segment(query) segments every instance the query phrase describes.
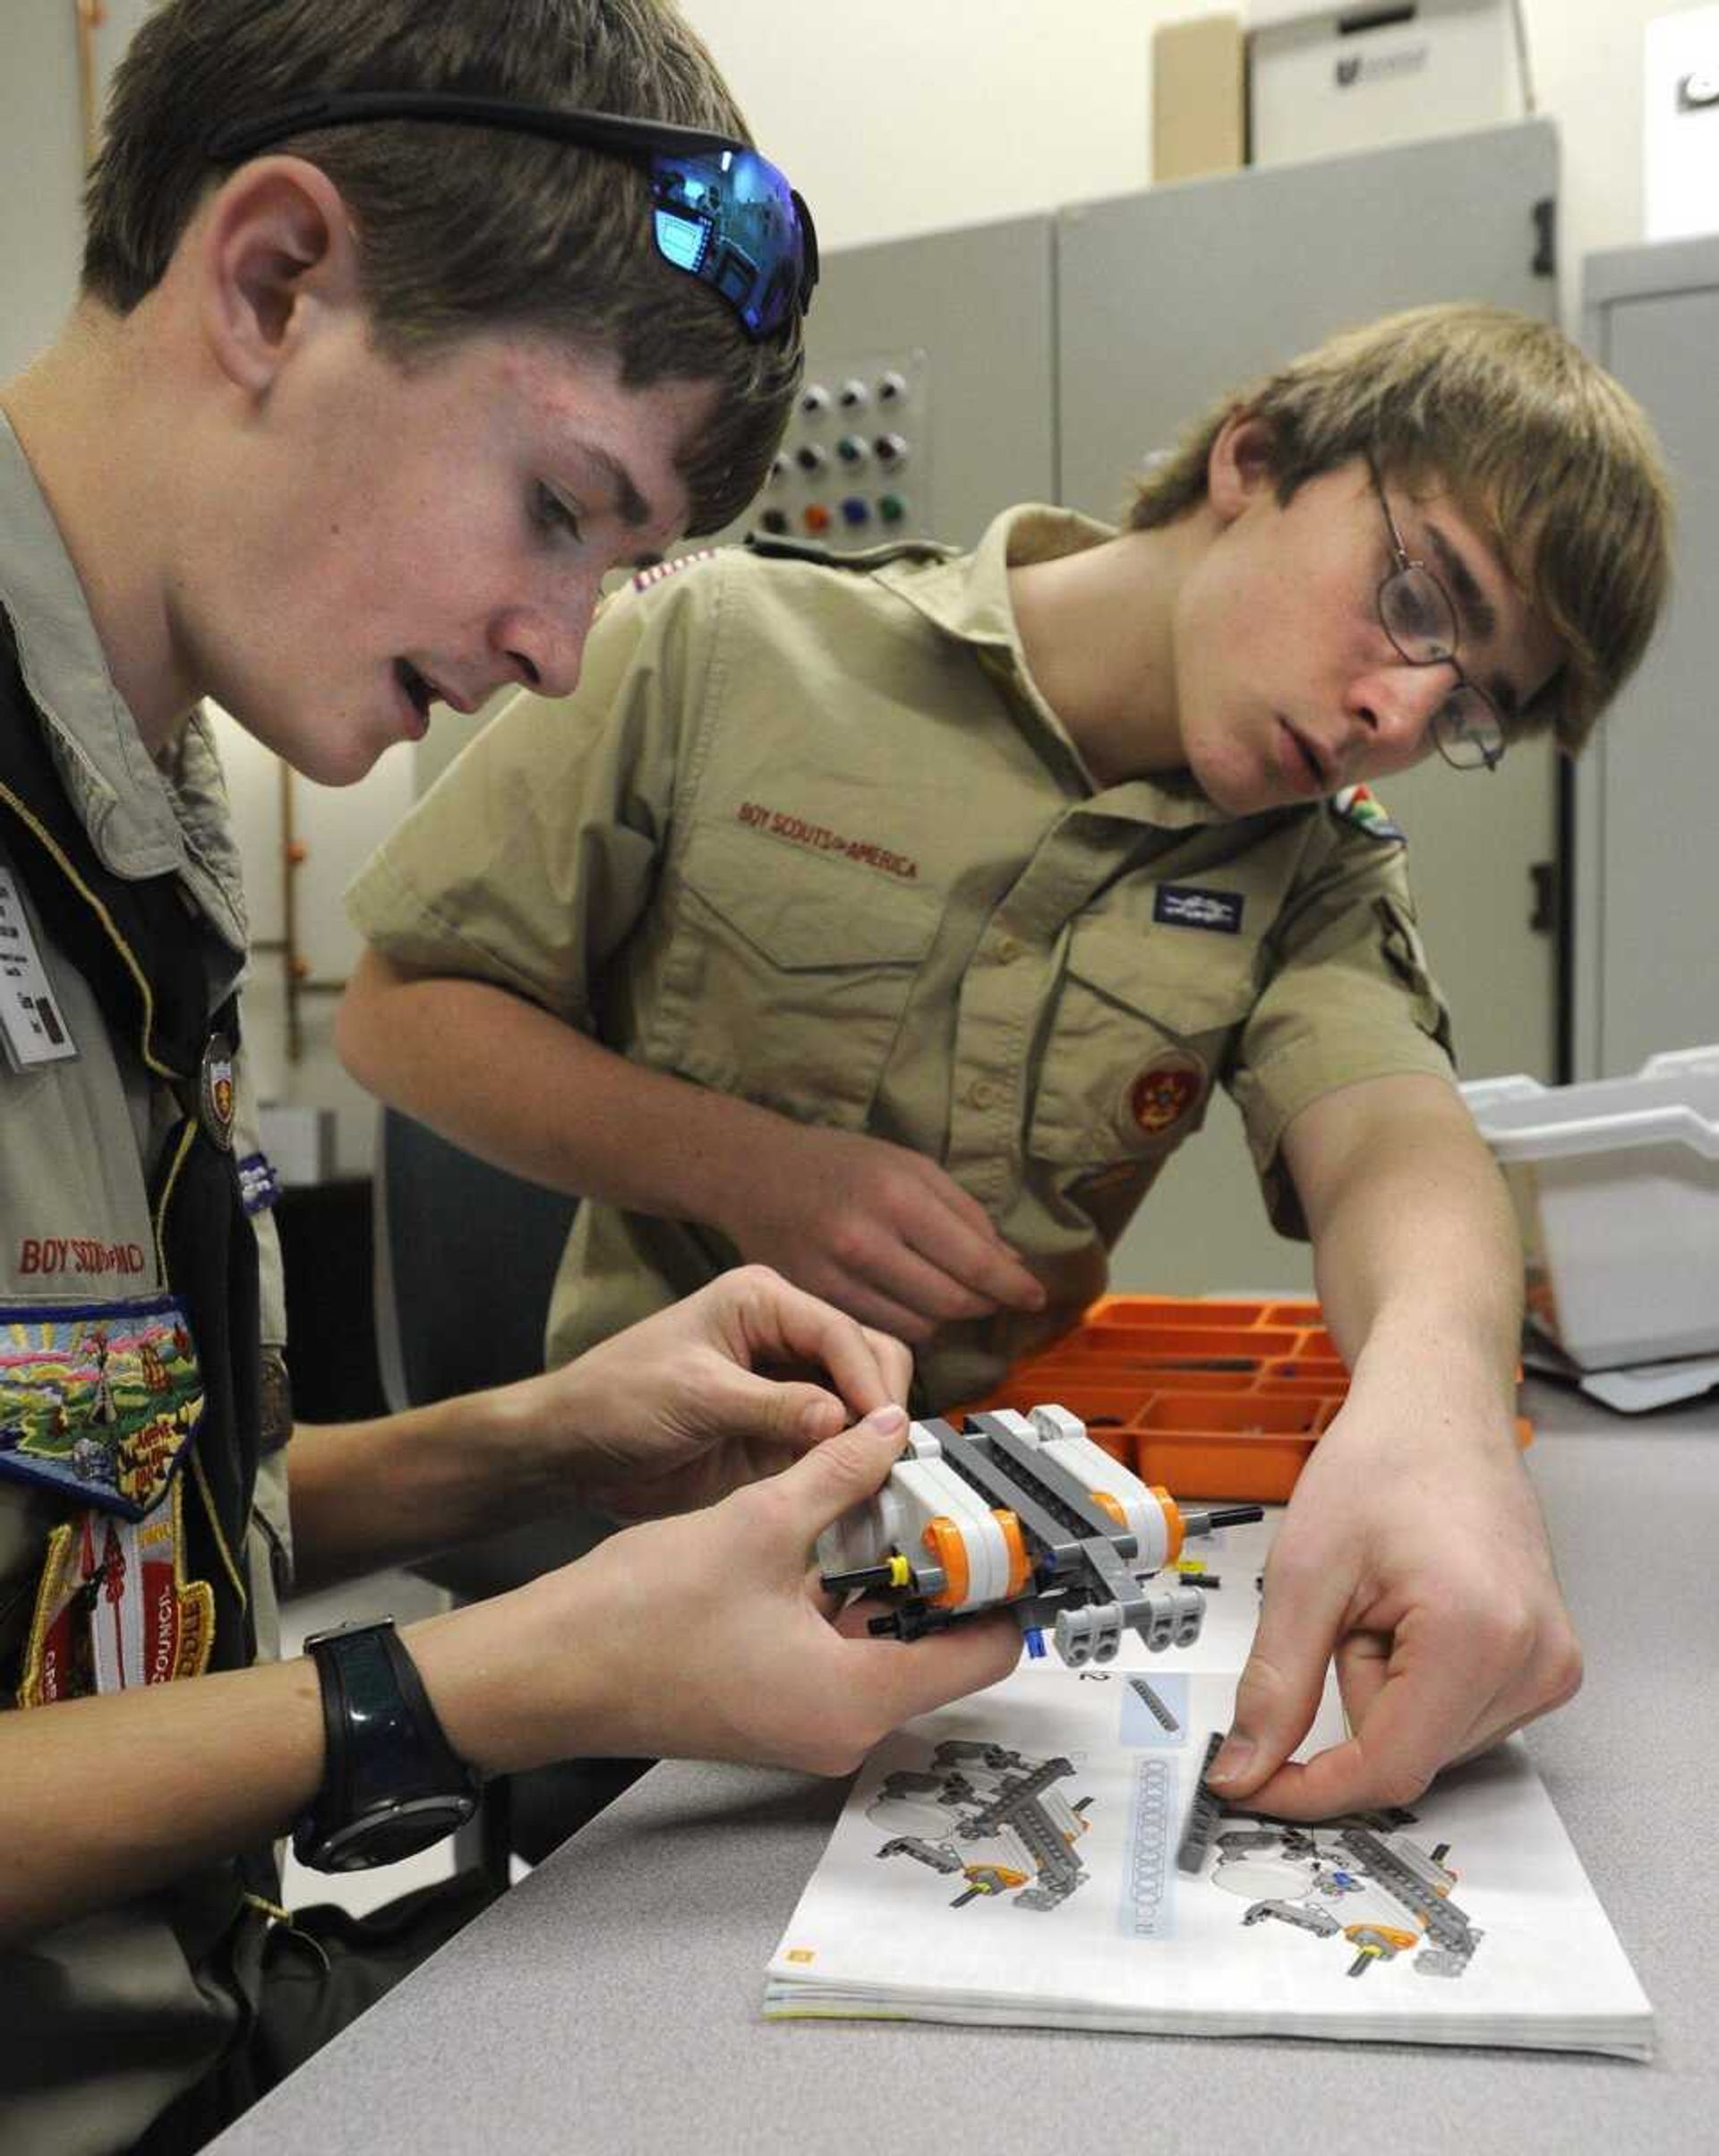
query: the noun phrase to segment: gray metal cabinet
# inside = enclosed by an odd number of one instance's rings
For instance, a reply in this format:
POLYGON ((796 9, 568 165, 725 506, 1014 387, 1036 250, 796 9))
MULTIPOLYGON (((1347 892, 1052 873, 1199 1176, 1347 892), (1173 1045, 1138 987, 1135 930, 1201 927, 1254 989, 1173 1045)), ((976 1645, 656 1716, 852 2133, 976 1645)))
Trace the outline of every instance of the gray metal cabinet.
POLYGON ((1667 616, 1644 664, 1579 763, 1576 785, 1574 1048, 1578 1078, 1624 1075, 1656 1051, 1719 1040, 1719 962, 1715 955, 1719 866, 1710 831, 1719 800, 1719 410, 1714 385, 1719 357, 1719 236, 1611 251, 1588 258, 1584 284, 1585 332, 1591 349, 1643 403, 1661 436, 1673 475, 1680 515, 1675 586, 1667 616))

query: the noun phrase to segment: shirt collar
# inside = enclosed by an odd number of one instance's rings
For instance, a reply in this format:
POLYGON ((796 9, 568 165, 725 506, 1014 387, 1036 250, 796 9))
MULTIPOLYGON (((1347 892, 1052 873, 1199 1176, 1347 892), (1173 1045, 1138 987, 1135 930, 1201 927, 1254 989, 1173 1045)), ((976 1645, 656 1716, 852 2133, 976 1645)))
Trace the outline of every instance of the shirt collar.
POLYGON ((978 663, 1006 690, 1016 710, 1049 741, 1089 797, 1088 810, 1125 820, 1176 828, 1230 821, 1186 774, 1164 774, 1100 788, 1063 723, 1039 691, 1028 669, 1011 600, 1008 571, 1032 562, 1058 559, 1103 543, 1116 536, 1115 528, 1071 509, 1029 504, 1006 510, 991 521, 974 551, 926 569, 922 565, 896 564, 879 571, 879 578, 939 629, 973 647, 978 663))
POLYGON ((150 757, 133 715, 112 680, 74 565, 18 436, 0 411, 0 602, 11 621, 23 678, 44 722, 45 732, 67 794, 104 865, 128 879, 176 872, 191 886, 218 929, 237 948, 244 941, 243 896, 237 859, 225 833, 225 791, 208 723, 199 711, 165 760, 173 776, 150 757))

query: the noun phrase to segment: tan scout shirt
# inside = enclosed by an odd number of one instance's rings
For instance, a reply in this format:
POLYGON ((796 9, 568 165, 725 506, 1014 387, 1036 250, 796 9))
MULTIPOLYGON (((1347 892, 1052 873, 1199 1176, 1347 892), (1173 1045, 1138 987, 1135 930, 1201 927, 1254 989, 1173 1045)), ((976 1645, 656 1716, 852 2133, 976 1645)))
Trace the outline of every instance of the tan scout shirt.
MULTIPOLYGON (((1288 1121, 1330 1088, 1380 1074, 1450 1072, 1443 1014, 1413 921, 1400 847, 1317 804, 1235 820, 1181 779, 1099 788, 1027 672, 1008 598, 1007 569, 1101 543, 1105 528, 1063 511, 1023 508, 998 518, 970 557, 913 550, 867 570, 727 551, 639 578, 594 629, 579 691, 561 702, 520 697, 488 727, 360 876, 348 902, 359 929, 404 965, 487 980, 528 997, 629 1057, 813 1123, 877 1134, 937 1159, 979 1201, 1050 1289, 1045 1315, 952 1327, 919 1360, 932 1405, 973 1397, 1025 1349, 1069 1323, 1105 1283, 1107 1252, 1170 1154, 1200 1125, 1211 1082, 1232 1089, 1279 1224, 1301 1226, 1277 1154, 1288 1121)), ((586 1204, 577 1215, 551 1313, 549 1353, 560 1360, 701 1284, 737 1254, 710 1229, 586 1204)))
MULTIPOLYGON (((156 1896, 39 1935, 20 1950, 0 1949, 0 2146, 54 2156, 126 2147, 172 2096, 201 2077, 237 2028, 243 2010, 230 1983, 231 1941, 212 1934, 201 1956, 184 1944, 223 1899, 191 1879, 175 1903, 156 1896)), ((0 415, 0 597, 66 791, 105 863, 121 877, 177 872, 186 900, 215 923, 232 962, 209 986, 211 1012, 227 998, 244 961, 243 893, 216 749, 201 720, 188 729, 168 769, 152 763, 109 677, 76 576, 14 434, 0 415)), ((95 998, 32 916, 37 945, 79 1057, 20 1074, 0 1057, 0 1325, 41 1308, 147 1297, 162 1288, 146 1182, 175 1109, 126 1043, 107 1039, 95 998)), ((35 1612, 47 1535, 68 1510, 38 1488, 0 1476, 0 1710, 12 1708, 35 1612)), ((287 1548, 284 1449, 261 1462, 250 1545, 235 1558, 244 1570, 261 1653, 278 1651, 274 1568, 287 1548)), ((264 1341, 280 1345, 286 1329, 278 1250, 270 1219, 257 1214, 264 1341)), ((242 1052, 235 1069, 235 1142, 242 1156, 255 1150, 253 1113, 242 1052)), ((111 1773, 115 1803, 150 1804, 154 1794, 115 1759, 111 1773)))

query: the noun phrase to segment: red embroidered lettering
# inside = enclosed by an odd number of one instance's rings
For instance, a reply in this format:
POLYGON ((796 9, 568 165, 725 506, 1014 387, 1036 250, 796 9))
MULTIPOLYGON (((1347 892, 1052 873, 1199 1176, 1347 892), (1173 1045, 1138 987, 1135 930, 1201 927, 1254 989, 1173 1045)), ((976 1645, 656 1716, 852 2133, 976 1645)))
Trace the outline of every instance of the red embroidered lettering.
POLYGON ((23 1275, 73 1272, 81 1276, 99 1276, 112 1271, 136 1275, 145 1270, 146 1262, 143 1247, 135 1242, 106 1244, 86 1237, 31 1237, 22 1238, 19 1245, 18 1270, 23 1275))
POLYGON ((854 839, 826 826, 814 825, 789 812, 750 801, 741 803, 736 810, 736 819, 749 827, 765 829, 769 834, 817 851, 842 852, 849 859, 906 880, 916 880, 919 871, 916 861, 869 841, 854 839))
POLYGON ((158 1596, 156 1606, 156 1623, 157 1632, 150 1671, 146 1681, 158 1684, 167 1681, 172 1677, 175 1645, 175 1599, 171 1585, 164 1585, 158 1596))

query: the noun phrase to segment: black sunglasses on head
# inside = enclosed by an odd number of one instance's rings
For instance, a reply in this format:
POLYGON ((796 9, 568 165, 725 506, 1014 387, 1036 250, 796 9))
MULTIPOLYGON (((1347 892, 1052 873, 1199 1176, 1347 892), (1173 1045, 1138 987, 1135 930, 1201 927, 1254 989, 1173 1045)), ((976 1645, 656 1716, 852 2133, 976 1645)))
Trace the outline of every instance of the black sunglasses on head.
POLYGON ((302 96, 251 118, 227 122, 215 129, 205 148, 211 163, 234 166, 292 136, 324 127, 403 119, 490 128, 561 141, 646 162, 651 175, 654 240, 658 254, 675 269, 697 278, 717 292, 755 342, 777 334, 807 312, 819 272, 816 235, 809 210, 780 169, 748 146, 709 132, 618 115, 460 93, 401 90, 333 92, 302 96))

